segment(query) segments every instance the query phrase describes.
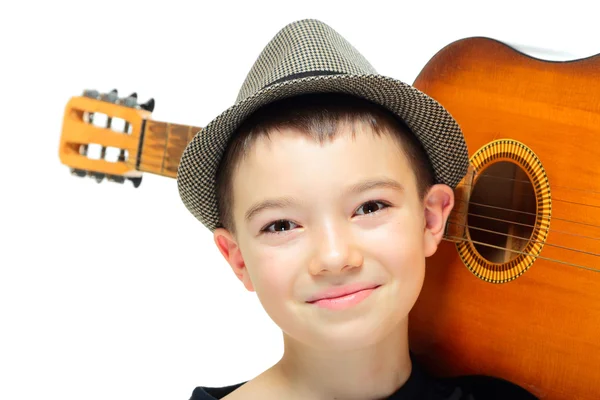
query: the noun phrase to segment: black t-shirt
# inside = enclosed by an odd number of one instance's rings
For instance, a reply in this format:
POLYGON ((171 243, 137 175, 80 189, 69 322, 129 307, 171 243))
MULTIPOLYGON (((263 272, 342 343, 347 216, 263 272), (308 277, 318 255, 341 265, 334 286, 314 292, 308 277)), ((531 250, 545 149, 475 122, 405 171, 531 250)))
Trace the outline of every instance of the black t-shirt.
MULTIPOLYGON (((474 375, 446 378, 435 378, 427 374, 413 359, 413 366, 411 374, 405 384, 390 396, 386 400, 518 400, 537 400, 539 399, 519 386, 502 379, 481 375, 474 375)), ((222 387, 212 387, 198 386, 193 392, 190 400, 210 400, 221 399, 247 382, 243 382, 234 385, 222 387)))

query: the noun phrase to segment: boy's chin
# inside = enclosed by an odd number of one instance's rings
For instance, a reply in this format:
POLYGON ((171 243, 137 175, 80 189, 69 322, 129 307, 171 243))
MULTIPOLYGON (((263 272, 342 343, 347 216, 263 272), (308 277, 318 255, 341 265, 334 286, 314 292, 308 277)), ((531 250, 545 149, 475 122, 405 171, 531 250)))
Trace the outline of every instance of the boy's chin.
POLYGON ((315 326, 309 327, 303 327, 303 332, 293 338, 293 342, 299 343, 303 346, 324 352, 343 352, 354 351, 376 346, 383 343, 397 342, 397 340, 408 340, 407 337, 408 316, 395 318, 390 317, 384 320, 376 318, 369 318, 366 316, 358 316, 357 318, 346 323, 334 323, 328 324, 324 321, 315 326))

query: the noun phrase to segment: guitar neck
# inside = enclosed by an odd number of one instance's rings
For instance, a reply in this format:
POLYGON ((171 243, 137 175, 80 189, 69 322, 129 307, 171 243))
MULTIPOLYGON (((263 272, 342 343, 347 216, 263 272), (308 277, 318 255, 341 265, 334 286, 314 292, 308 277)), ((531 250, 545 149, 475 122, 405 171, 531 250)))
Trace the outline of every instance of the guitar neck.
POLYGON ((198 127, 166 122, 162 122, 151 120, 145 120, 145 126, 142 132, 140 139, 138 152, 136 160, 136 169, 140 171, 159 175, 167 177, 176 178, 178 168, 182 154, 186 146, 192 139, 202 128, 198 127))

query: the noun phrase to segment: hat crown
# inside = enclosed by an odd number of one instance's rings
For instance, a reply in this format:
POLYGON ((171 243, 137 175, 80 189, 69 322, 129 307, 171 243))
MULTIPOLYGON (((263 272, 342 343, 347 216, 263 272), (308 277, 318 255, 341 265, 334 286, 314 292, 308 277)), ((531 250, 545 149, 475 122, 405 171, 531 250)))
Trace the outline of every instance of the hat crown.
POLYGON ((218 169, 230 139, 242 123, 257 110, 266 105, 282 99, 312 93, 343 93, 370 101, 383 107, 405 122, 421 142, 428 156, 435 173, 436 182, 455 187, 467 172, 469 162, 468 151, 460 127, 444 107, 431 97, 404 82, 378 74, 360 53, 334 30, 322 22, 308 19, 291 23, 278 32, 262 51, 249 72, 234 104, 215 118, 190 141, 181 157, 177 178, 181 199, 192 214, 212 231, 221 226, 217 193, 217 179, 218 169))
POLYGON ((377 73, 370 63, 345 39, 328 25, 320 21, 312 19, 305 19, 289 24, 279 31, 263 50, 250 70, 239 92, 236 102, 240 102, 255 93, 268 86, 285 80, 314 75, 337 74, 365 75, 377 73))

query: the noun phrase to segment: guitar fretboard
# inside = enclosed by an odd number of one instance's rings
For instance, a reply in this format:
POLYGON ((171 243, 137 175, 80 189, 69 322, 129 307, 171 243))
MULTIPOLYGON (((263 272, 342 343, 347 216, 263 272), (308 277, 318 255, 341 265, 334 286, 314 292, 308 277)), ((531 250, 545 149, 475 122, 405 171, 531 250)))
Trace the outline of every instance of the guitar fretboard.
POLYGON ((177 170, 183 152, 186 146, 191 140, 202 128, 198 127, 165 122, 161 122, 150 120, 146 120, 145 127, 141 141, 136 169, 143 172, 147 172, 173 178, 176 178, 177 170))

